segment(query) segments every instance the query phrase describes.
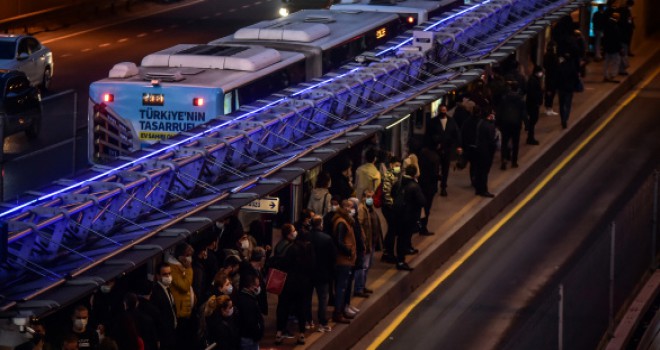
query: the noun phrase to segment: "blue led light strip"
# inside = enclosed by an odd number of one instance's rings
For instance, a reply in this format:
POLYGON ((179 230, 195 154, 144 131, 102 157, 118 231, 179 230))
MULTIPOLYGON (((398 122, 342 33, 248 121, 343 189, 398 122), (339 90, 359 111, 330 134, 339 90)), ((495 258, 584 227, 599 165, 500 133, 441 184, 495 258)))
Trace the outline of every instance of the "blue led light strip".
MULTIPOLYGON (((154 156, 158 155, 196 139, 221 128, 229 126, 254 114, 276 105, 285 100, 287 98, 281 98, 237 117, 208 129, 200 133, 193 135, 129 162, 82 181, 24 203, 6 211, 0 213, 0 218, 3 218, 22 209, 48 199, 51 199, 60 194, 80 187, 91 182, 97 181, 118 171, 137 164, 154 156)), ((485 0, 482 2, 474 5, 436 22, 423 29, 428 32, 443 23, 473 10, 491 2, 493 0, 485 0)), ((362 69, 362 67, 352 69, 348 72, 315 84, 293 94, 290 96, 296 96, 323 85, 332 82, 356 71, 362 69)), ((410 38, 398 44, 377 53, 377 57, 387 52, 398 49, 403 46, 411 42, 413 38, 410 38)))
MULTIPOLYGON (((423 29, 423 31, 428 31, 445 22, 463 14, 471 11, 479 7, 492 1, 493 0, 485 0, 484 2, 474 5, 468 8, 458 12, 448 17, 442 19, 434 23, 423 29)), ((376 53, 376 56, 379 56, 387 52, 398 49, 403 46, 412 42, 413 38, 409 38, 398 44, 394 46, 388 48, 376 53)))
MULTIPOLYGON (((154 151, 134 160, 126 163, 85 180, 66 187, 51 193, 42 196, 22 204, 4 212, 0 213, 0 218, 5 217, 22 209, 40 202, 54 197, 65 192, 81 187, 86 184, 99 180, 116 172, 124 169, 162 153, 206 135, 221 128, 229 126, 254 114, 276 105, 285 100, 284 98, 271 102, 254 110, 241 115, 233 119, 217 125, 202 132, 188 137, 184 139, 169 145, 161 149, 154 151)), ((296 96, 310 90, 336 80, 361 69, 361 67, 359 67, 340 75, 332 78, 315 84, 295 93, 291 96, 296 96)))

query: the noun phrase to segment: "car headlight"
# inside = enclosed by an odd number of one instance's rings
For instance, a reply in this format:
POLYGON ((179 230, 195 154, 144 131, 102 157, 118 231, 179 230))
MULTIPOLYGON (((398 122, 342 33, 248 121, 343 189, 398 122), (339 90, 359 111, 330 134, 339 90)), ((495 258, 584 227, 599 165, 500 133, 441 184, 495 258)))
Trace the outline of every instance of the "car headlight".
POLYGON ((289 15, 289 10, 286 8, 280 8, 279 10, 279 14, 281 17, 285 17, 289 15))

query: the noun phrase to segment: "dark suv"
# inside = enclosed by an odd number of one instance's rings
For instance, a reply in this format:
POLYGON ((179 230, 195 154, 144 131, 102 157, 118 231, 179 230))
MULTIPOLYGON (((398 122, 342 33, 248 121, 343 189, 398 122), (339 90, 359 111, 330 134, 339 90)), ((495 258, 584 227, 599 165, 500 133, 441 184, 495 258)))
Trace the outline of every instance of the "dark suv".
POLYGON ((40 132, 41 126, 41 97, 38 89, 31 85, 25 73, 18 71, 12 71, 0 74, 0 139, 1 145, 4 144, 5 137, 25 130, 25 132, 28 138, 36 138, 40 132))

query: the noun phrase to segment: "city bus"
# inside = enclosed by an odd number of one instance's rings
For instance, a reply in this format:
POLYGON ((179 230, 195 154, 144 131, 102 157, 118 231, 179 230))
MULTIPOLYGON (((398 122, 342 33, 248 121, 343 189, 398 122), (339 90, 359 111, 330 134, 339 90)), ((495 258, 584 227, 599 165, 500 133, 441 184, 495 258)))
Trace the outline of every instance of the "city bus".
POLYGON ((432 18, 440 15, 464 4, 464 0, 374 0, 341 0, 334 3, 330 8, 331 10, 352 11, 365 11, 389 13, 395 13, 399 15, 404 24, 408 28, 412 28, 417 25, 425 22, 432 18))
POLYGON ((239 107, 283 89, 292 84, 303 82, 308 78, 305 74, 305 56, 297 52, 281 51, 254 45, 236 45, 180 44, 143 57, 140 67, 130 62, 117 63, 111 70, 107 78, 91 83, 89 91, 89 138, 90 160, 96 162, 112 159, 190 129, 216 117, 236 111, 239 107))
POLYGON ((358 55, 367 50, 375 48, 402 33, 404 29, 400 19, 396 14, 361 11, 352 11, 317 9, 308 9, 293 13, 286 17, 260 22, 240 29, 233 34, 210 42, 212 44, 236 43, 261 45, 279 50, 285 50, 303 53, 306 57, 307 74, 311 77, 318 77, 351 61, 358 55))
POLYGON ((242 106, 298 83, 316 78, 350 61, 363 51, 377 47, 401 32, 401 24, 398 15, 372 12, 350 12, 322 10, 307 10, 298 12, 286 18, 262 22, 240 29, 234 34, 203 45, 182 44, 145 56, 139 67, 130 63, 118 63, 110 72, 109 77, 90 84, 88 114, 90 159, 94 162, 116 158, 204 123, 215 117, 232 113, 242 106))

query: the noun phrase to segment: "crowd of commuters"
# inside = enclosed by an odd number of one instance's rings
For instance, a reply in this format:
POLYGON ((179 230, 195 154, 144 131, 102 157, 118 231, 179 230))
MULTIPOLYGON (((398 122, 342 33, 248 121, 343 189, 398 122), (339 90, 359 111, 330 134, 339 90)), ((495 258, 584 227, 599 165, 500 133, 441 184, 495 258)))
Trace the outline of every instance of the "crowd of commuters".
MULTIPOLYGON (((369 272, 378 251, 382 262, 395 264, 396 270, 411 271, 405 257, 419 252, 412 244, 413 234, 434 235, 427 226, 434 198, 449 196, 451 161, 461 167, 469 165, 470 180, 476 195, 489 198, 494 196, 487 187, 489 174, 499 149, 502 170, 518 167, 521 132, 527 131, 526 144, 539 145, 535 130, 543 106, 547 117, 558 117, 562 127, 567 128, 573 93, 581 90, 581 77, 585 73, 587 47, 577 25, 568 16, 555 26, 541 65, 532 67, 529 76, 513 56, 459 95, 452 112, 446 105, 438 106, 437 115, 427 117, 425 134, 412 136, 403 158, 372 145, 366 145, 358 167, 347 158, 336 159, 333 166, 316 173, 315 182, 298 222, 280 224, 281 239, 272 248, 260 218, 231 216, 190 242, 178 244, 153 271, 153 278, 123 283, 113 280, 104 284, 85 302, 73 308, 66 327, 57 337, 49 338, 43 325, 35 324, 35 338, 20 349, 104 349, 145 350, 204 349, 214 343, 217 349, 258 349, 265 332, 264 318, 270 309, 266 287, 269 268, 276 268, 286 273, 285 285, 277 297, 274 342, 279 345, 290 339, 297 344, 305 344, 305 336, 308 331, 331 332, 331 323, 348 325, 360 310, 350 303, 355 298, 368 298, 374 291, 369 288, 369 272), (554 96, 559 95, 559 113, 553 112, 554 96), (315 297, 317 308, 314 314, 312 305, 315 297), (295 334, 290 329, 292 323, 296 325, 295 334)), ((616 7, 612 1, 594 15, 595 45, 594 59, 605 59, 605 81, 614 81, 615 74, 625 74, 634 24, 630 12, 632 1, 628 0, 626 6, 616 7)))

